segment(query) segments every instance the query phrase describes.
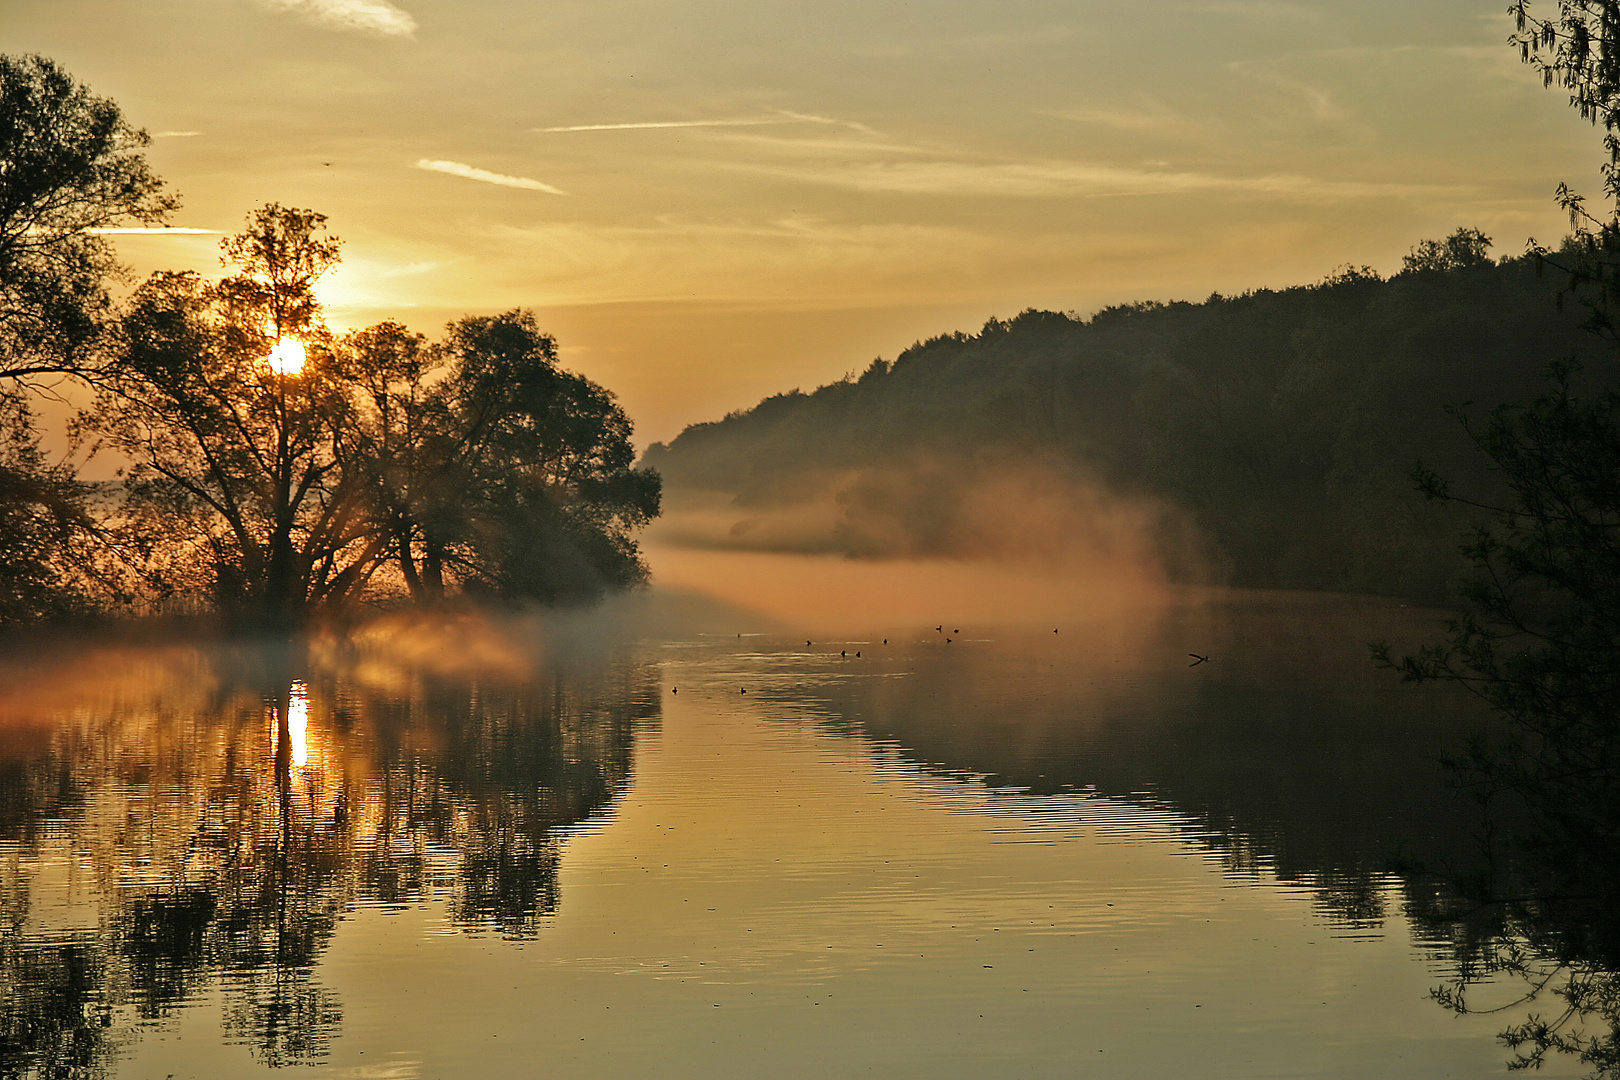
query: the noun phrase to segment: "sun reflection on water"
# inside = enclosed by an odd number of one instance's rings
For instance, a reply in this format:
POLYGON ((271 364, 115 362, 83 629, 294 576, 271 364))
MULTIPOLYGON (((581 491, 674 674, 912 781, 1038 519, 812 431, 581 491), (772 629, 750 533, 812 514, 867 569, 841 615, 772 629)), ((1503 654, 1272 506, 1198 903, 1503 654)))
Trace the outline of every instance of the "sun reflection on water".
POLYGON ((289 698, 287 710, 287 728, 290 740, 291 760, 293 766, 299 768, 306 767, 308 760, 307 731, 309 710, 308 691, 306 683, 300 680, 293 683, 289 691, 289 698))

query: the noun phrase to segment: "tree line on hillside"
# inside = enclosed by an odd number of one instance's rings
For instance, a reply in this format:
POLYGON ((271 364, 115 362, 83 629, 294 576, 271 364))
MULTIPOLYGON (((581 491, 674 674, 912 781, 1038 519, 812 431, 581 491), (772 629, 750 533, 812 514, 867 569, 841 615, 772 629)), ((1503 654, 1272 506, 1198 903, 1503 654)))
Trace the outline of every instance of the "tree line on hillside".
MULTIPOLYGON (((1446 407, 1470 404, 1481 415, 1500 403, 1527 400, 1544 388, 1548 362, 1578 357, 1592 383, 1618 371, 1613 351, 1586 330, 1577 304, 1560 311, 1552 296, 1559 275, 1542 271, 1533 255, 1492 261, 1484 235, 1466 229, 1416 246, 1400 272, 1385 280, 1367 268, 1346 269, 1317 284, 1191 302, 1143 303, 1108 308, 1090 317, 1036 310, 986 324, 979 333, 938 336, 813 393, 785 393, 649 448, 644 461, 664 475, 675 505, 699 492, 722 493, 736 519, 831 495, 840 516, 825 532, 764 539, 791 548, 880 557, 895 554, 958 555, 956 520, 976 479, 1031 460, 1124 494, 1156 497, 1190 514, 1226 580, 1239 585, 1367 591, 1433 600, 1446 598, 1466 563, 1458 551, 1458 531, 1467 514, 1426 503, 1411 478, 1417 460, 1461 482, 1495 490, 1493 469, 1446 407), (913 482, 902 489, 871 483, 875 470, 906 469, 913 482)), ((717 540, 749 547, 762 542, 754 532, 717 540)))
POLYGON ((606 389, 557 365, 556 343, 526 310, 457 319, 434 341, 393 321, 337 335, 324 324, 314 286, 338 260, 340 247, 317 212, 270 203, 250 213, 245 230, 221 243, 232 273, 215 282, 191 272, 158 272, 118 301, 108 286, 120 270, 102 230, 132 222, 161 225, 178 206, 143 160, 148 138, 48 59, 0 56, 0 620, 2 624, 111 611, 215 610, 244 622, 284 627, 367 600, 436 604, 455 596, 547 602, 584 600, 646 579, 633 534, 659 512, 660 478, 634 466, 630 421, 606 389), (119 485, 89 484, 41 453, 32 397, 70 378, 92 389, 95 398, 72 422, 76 444, 125 462, 119 485))

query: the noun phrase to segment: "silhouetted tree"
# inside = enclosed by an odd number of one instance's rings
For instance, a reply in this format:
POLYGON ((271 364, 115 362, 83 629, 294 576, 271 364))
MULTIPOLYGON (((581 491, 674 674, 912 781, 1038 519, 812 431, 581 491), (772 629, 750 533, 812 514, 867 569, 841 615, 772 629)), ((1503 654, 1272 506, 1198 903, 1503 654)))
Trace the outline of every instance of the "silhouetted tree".
POLYGON ((148 167, 141 151, 151 142, 146 133, 131 127, 113 101, 95 96, 50 60, 39 56, 0 56, 0 224, 0 379, 30 379, 65 373, 85 374, 95 370, 101 357, 93 350, 113 313, 106 281, 120 272, 111 244, 94 230, 135 222, 151 226, 162 222, 178 204, 148 167))
POLYGON ((1604 194, 1609 205, 1595 214, 1587 209, 1585 197, 1561 182, 1556 193, 1560 204, 1569 214, 1573 231, 1556 253, 1533 243, 1531 248, 1538 257, 1559 267, 1568 277, 1566 291, 1580 299, 1589 312, 1591 329, 1612 338, 1620 335, 1615 316, 1620 310, 1620 171, 1620 3, 1615 0, 1560 0, 1556 17, 1532 15, 1528 0, 1516 0, 1508 7, 1517 28, 1510 42, 1518 47, 1522 59, 1540 73, 1545 86, 1567 90, 1570 104, 1586 119, 1602 130, 1607 161, 1602 165, 1604 194))
POLYGON ((92 376, 101 370, 107 355, 100 347, 114 311, 106 283, 121 272, 110 242, 95 230, 131 222, 156 225, 176 206, 142 157, 149 136, 129 125, 114 102, 94 95, 51 61, 42 57, 0 55, 0 625, 58 615, 78 605, 78 591, 67 582, 68 543, 88 524, 83 489, 74 484, 69 470, 48 465, 38 449, 26 390, 54 376, 92 376))
POLYGON ((84 600, 71 575, 70 543, 87 525, 84 489, 65 467, 48 465, 31 435, 28 408, 22 394, 0 389, 0 627, 62 616, 82 607, 84 600))
POLYGON ((1454 1010, 1469 1011, 1466 985, 1492 975, 1513 973, 1563 1000, 1553 1018, 1534 1015, 1501 1036, 1522 1063, 1537 1064, 1553 1052, 1575 1055, 1603 1078, 1620 1068, 1620 834, 1620 390, 1610 387, 1590 401, 1576 396, 1563 369, 1552 392, 1523 407, 1500 407, 1472 434, 1504 479, 1512 498, 1492 505, 1458 494, 1435 472, 1419 469, 1419 484, 1432 498, 1465 502, 1492 515, 1466 549, 1475 569, 1462 588, 1467 610, 1451 622, 1450 641, 1402 659, 1397 666, 1410 681, 1446 680, 1470 687, 1511 723, 1505 736, 1478 740, 1451 765, 1493 818, 1512 825, 1511 862, 1466 888, 1452 918, 1479 923, 1481 910, 1494 912, 1494 936, 1465 964, 1459 982, 1436 995, 1454 1010))
MULTIPOLYGON (((1525 406, 1500 406, 1469 433, 1503 482, 1502 498, 1459 489, 1431 468, 1417 468, 1418 485, 1430 498, 1467 505, 1489 515, 1465 550, 1473 569, 1462 590, 1468 608, 1450 624, 1450 638, 1396 664, 1407 679, 1452 681, 1472 689, 1511 723, 1505 738, 1477 742, 1452 765, 1494 818, 1512 824, 1514 860, 1483 874, 1434 920, 1460 925, 1486 917, 1489 933, 1465 951, 1461 976, 1435 996, 1456 1011, 1469 1012, 1468 986, 1503 972, 1526 980, 1525 1007, 1546 995, 1557 1001, 1550 1015, 1534 1013, 1499 1036, 1514 1053, 1512 1068, 1540 1067, 1553 1053, 1575 1056, 1598 1078, 1620 1075, 1620 623, 1620 390, 1610 378, 1586 396, 1571 387, 1577 364, 1552 366, 1554 387, 1525 406)), ((1538 257, 1568 273, 1569 287, 1589 313, 1588 327, 1613 339, 1620 296, 1620 5, 1612 0, 1561 0, 1556 18, 1535 18, 1522 0, 1512 5, 1521 57, 1540 72, 1546 85, 1564 88, 1581 115, 1604 129, 1606 210, 1595 216, 1579 196, 1560 184, 1559 199, 1571 216, 1573 235, 1556 254, 1537 248, 1538 257)))
POLYGON ((337 259, 337 241, 323 235, 324 215, 270 204, 250 214, 247 230, 221 245, 240 272, 213 285, 190 273, 156 273, 135 293, 121 327, 122 354, 87 422, 134 464, 126 485, 134 508, 157 515, 160 527, 206 557, 219 605, 280 625, 292 624, 311 604, 345 599, 363 580, 369 534, 355 490, 342 473, 335 443, 348 408, 311 286, 337 259), (297 341, 308 354, 301 366, 272 361, 272 349, 297 341))
MULTIPOLYGON (((190 273, 157 273, 135 293, 121 327, 122 352, 85 424, 135 463, 126 484, 130 514, 148 525, 149 547, 195 552, 207 567, 218 606, 274 625, 293 626, 315 607, 349 604, 383 567, 393 567, 414 599, 435 602, 454 590, 522 600, 582 600, 646 578, 631 534, 658 512, 658 475, 634 469, 629 420, 606 389, 557 367, 555 341, 539 331, 532 314, 519 311, 452 322, 441 344, 388 322, 334 340, 322 324, 312 285, 337 259, 337 242, 323 235, 324 216, 271 204, 251 214, 247 231, 222 245, 239 272, 213 285, 190 273), (276 357, 290 340, 301 344, 303 363, 294 370, 276 357)), ((171 556, 165 588, 183 589, 189 559, 171 556)))
POLYGON ((1403 260, 1403 272, 1448 271, 1463 270, 1480 266, 1489 266, 1493 263, 1488 254, 1492 242, 1490 238, 1477 229, 1460 228, 1443 241, 1431 240, 1420 241, 1403 260))
POLYGON ((362 489, 383 555, 395 563, 412 598, 419 602, 442 599, 442 539, 433 553, 431 588, 425 581, 421 567, 431 533, 436 537, 453 530, 459 500, 455 479, 443 465, 453 425, 441 390, 434 385, 443 379, 443 351, 430 346, 425 337, 390 321, 344 335, 332 353, 348 385, 352 408, 338 446, 345 467, 362 489))
POLYGON ((449 325, 445 346, 452 363, 446 383, 450 412, 456 419, 455 461, 468 484, 465 540, 453 553, 471 586, 505 597, 546 601, 587 599, 607 588, 623 588, 646 580, 631 533, 658 515, 661 483, 656 472, 635 469, 630 420, 605 388, 556 366, 556 342, 540 331, 531 312, 513 311, 494 317, 469 317, 449 325))
POLYGON ((432 345, 390 323, 345 337, 337 351, 358 398, 344 442, 372 500, 377 537, 384 537, 411 594, 424 601, 442 600, 448 587, 515 600, 563 601, 584 599, 646 579, 632 534, 658 514, 661 482, 655 472, 635 469, 629 419, 605 388, 556 366, 556 341, 540 331, 532 312, 512 311, 500 315, 465 318, 449 325, 444 342, 432 345))

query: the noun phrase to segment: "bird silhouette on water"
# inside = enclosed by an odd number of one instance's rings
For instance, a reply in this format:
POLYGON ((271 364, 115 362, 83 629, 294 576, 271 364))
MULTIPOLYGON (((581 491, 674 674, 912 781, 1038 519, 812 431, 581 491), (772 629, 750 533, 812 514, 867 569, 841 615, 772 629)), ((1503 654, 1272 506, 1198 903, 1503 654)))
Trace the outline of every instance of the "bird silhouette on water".
POLYGON ((1187 654, 1194 658, 1194 662, 1188 667, 1197 666, 1210 660, 1210 656, 1191 653, 1187 654))

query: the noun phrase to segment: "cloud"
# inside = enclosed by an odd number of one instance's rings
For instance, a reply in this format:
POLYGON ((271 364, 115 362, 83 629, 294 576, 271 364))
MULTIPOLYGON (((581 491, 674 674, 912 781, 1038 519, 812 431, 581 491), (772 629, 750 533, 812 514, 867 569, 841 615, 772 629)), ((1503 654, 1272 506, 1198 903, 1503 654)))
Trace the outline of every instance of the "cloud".
POLYGON ((1198 131, 1207 128, 1207 123, 1197 122, 1162 107, 1146 108, 1117 107, 1085 107, 1051 110, 1036 110, 1036 115, 1077 123, 1099 126, 1130 132, 1198 131))
POLYGON ((558 126, 534 129, 542 133, 687 128, 728 127, 785 124, 795 122, 785 118, 757 118, 753 119, 730 119, 613 123, 558 126))
POLYGON ((1292 78, 1273 71, 1264 70, 1260 65, 1241 61, 1233 61, 1226 66, 1236 73, 1277 89, 1304 102, 1315 119, 1329 123, 1347 123, 1356 119, 1352 112, 1339 105, 1331 92, 1320 85, 1292 78))
POLYGON ((1171 195, 1198 192, 1218 192, 1330 202, 1353 199, 1458 193, 1459 189, 1419 185, 1324 179, 1286 174, 1237 177, 1197 172, 1142 169, 1064 161, 1002 162, 937 160, 900 162, 888 161, 805 167, 760 165, 741 165, 736 167, 779 177, 866 192, 936 196, 991 197, 1107 197, 1171 195))
POLYGON ((165 130, 153 133, 153 138, 180 138, 193 137, 199 135, 200 131, 187 131, 165 130))
POLYGON ((421 159, 414 164, 416 168, 507 187, 539 191, 557 195, 567 195, 565 191, 537 180, 493 172, 462 163, 452 161, 421 159))
POLYGON ((92 234, 107 235, 218 235, 219 231, 210 229, 183 227, 105 227, 86 230, 92 234))
POLYGON ((743 127, 778 125, 801 123, 841 126, 864 132, 872 130, 861 124, 817 115, 778 110, 778 116, 767 117, 666 121, 647 121, 556 126, 534 129, 541 133, 662 129, 743 127))
POLYGON ((356 32, 388 37, 413 37, 418 25, 413 16, 386 0, 257 0, 261 7, 293 14, 312 24, 336 30, 356 32))

